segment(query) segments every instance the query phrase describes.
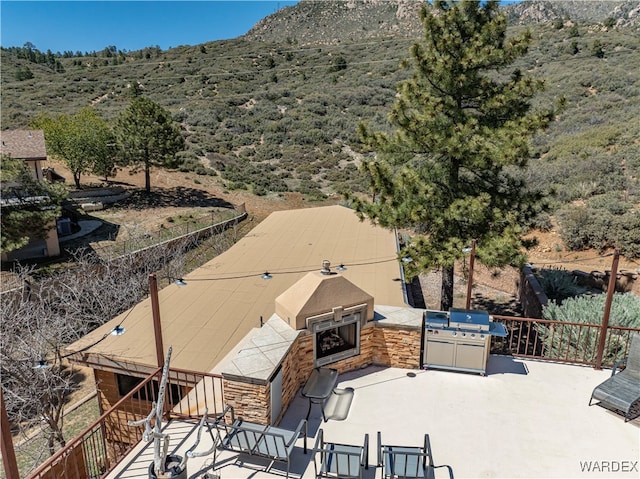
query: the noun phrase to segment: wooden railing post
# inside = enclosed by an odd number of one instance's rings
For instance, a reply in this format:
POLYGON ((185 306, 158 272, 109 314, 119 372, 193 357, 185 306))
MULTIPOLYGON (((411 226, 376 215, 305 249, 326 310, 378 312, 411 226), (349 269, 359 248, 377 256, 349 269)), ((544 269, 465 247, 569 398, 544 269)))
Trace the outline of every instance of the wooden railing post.
POLYGON ((619 261, 619 250, 615 249, 607 291, 607 295, 605 303, 602 323, 600 333, 594 369, 598 370, 602 370, 602 362, 607 332, 609 324, 611 306, 616 284, 618 263, 619 261))
POLYGON ((149 285, 152 308, 152 314, 155 342, 157 362, 157 365, 160 369, 164 363, 164 351, 160 315, 157 280, 156 275, 152 273, 149 276, 149 285))
POLYGON ((10 478, 19 478, 19 473, 13 441, 3 396, 2 388, 0 386, 0 410, 1 448, 3 462, 5 473, 5 477, 10 478))
POLYGON ((473 276, 475 259, 476 249, 476 239, 472 239, 469 263, 468 280, 467 284, 466 303, 466 308, 468 311, 471 307, 471 299, 473 284, 473 276))

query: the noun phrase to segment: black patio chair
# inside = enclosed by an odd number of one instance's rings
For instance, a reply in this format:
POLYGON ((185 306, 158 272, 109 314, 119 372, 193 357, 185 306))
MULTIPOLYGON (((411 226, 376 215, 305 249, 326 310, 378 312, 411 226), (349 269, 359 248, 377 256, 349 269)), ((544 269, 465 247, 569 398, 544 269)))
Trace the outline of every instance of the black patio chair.
POLYGON ((388 445, 382 444, 381 434, 379 431, 377 437, 378 449, 378 465, 382 470, 382 479, 413 479, 420 478, 431 479, 435 478, 435 470, 444 467, 447 471, 450 479, 454 478, 452 468, 448 465, 435 466, 434 463, 428 434, 424 434, 424 441, 422 446, 408 446, 388 445))
POLYGON ((362 473, 363 469, 368 469, 368 434, 364 434, 364 445, 354 445, 338 443, 325 442, 323 435, 323 430, 319 429, 318 434, 314 448, 314 465, 316 478, 333 478, 348 479, 355 478, 362 479, 362 473))
POLYGON ((630 420, 633 411, 640 407, 640 334, 634 333, 631 340, 628 357, 616 363, 613 368, 611 377, 606 380, 595 388, 592 393, 589 403, 591 406, 594 399, 603 406, 623 412, 626 422, 630 420), (618 371, 622 365, 627 366, 620 371, 618 371))

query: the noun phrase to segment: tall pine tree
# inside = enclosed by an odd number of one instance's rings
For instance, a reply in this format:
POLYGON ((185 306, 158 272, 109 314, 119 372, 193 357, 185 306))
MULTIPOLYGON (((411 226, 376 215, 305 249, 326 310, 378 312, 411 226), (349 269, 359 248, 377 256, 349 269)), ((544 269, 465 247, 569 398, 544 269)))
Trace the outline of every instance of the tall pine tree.
POLYGON ((180 126, 173 120, 170 112, 148 98, 140 96, 134 98, 128 108, 119 115, 116 121, 115 132, 117 140, 122 150, 123 160, 130 165, 143 165, 145 173, 145 189, 147 194, 151 192, 150 173, 151 166, 172 167, 178 164, 175 154, 184 148, 185 140, 181 133, 180 126))
POLYGON ((400 254, 415 260, 407 266, 407 274, 412 277, 422 271, 438 268, 442 271, 441 309, 448 310, 453 304, 454 262, 462 258, 464 246, 477 239, 477 259, 488 266, 521 265, 525 259, 523 252, 522 225, 535 214, 541 199, 540 194, 530 192, 513 173, 527 166, 531 137, 554 119, 554 108, 534 112, 530 101, 543 87, 542 81, 529 78, 512 64, 528 50, 530 33, 508 38, 506 19, 500 12, 497 1, 465 1, 458 2, 436 1, 421 7, 420 16, 424 26, 424 40, 411 46, 412 76, 399 84, 397 99, 389 117, 393 133, 373 132, 365 125, 360 126, 361 138, 377 155, 363 166, 373 189, 373 202, 353 198, 358 212, 385 227, 410 228, 415 234, 400 254))

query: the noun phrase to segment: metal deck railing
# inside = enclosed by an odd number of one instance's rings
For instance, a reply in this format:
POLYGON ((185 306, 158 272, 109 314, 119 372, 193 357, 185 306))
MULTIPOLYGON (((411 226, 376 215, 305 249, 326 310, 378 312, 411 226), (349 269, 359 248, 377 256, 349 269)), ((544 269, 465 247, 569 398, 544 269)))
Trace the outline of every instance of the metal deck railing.
MULTIPOLYGON (((157 390, 155 386, 163 373, 160 367, 114 405, 77 437, 70 441, 27 477, 31 479, 83 479, 103 477, 117 466, 120 462, 142 439, 145 426, 129 426, 128 422, 142 419, 147 416, 151 408, 151 403, 156 400, 157 390)), ((165 402, 165 415, 167 419, 180 418, 199 418, 206 408, 212 415, 223 411, 223 385, 221 376, 176 369, 170 369, 169 381, 172 387, 168 387, 165 402)))
MULTIPOLYGON (((510 355, 526 358, 596 366, 597 351, 601 325, 549 320, 543 319, 493 315, 494 319, 503 323, 509 335, 505 338, 492 338, 491 353, 495 354, 510 355)), ((605 341, 601 365, 610 367, 617 361, 626 357, 631 339, 631 335, 635 332, 640 333, 640 328, 608 326, 605 341)))
MULTIPOLYGON (((128 426, 128 422, 146 417, 157 394, 157 385, 162 369, 158 369, 130 392, 79 435, 27 477, 30 479, 50 479, 62 477, 69 479, 101 478, 115 468, 118 464, 142 439, 143 427, 128 426)), ((495 315, 494 319, 503 322, 509 334, 504 338, 493 337, 491 345, 491 353, 533 359, 595 366, 601 325, 495 315)), ((223 411, 224 399, 222 376, 170 368, 169 381, 173 387, 167 388, 165 411, 166 418, 199 419, 207 408, 210 417, 223 411)), ((627 355, 632 334, 640 332, 638 328, 608 326, 602 365, 610 366, 627 355)))

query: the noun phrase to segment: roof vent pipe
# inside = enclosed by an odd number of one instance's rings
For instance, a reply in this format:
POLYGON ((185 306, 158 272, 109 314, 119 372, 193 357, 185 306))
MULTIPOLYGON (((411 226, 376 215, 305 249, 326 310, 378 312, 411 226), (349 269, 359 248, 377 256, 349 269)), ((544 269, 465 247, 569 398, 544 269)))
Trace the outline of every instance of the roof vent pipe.
POLYGON ((330 261, 328 260, 323 260, 322 262, 322 266, 321 273, 325 275, 327 275, 331 274, 330 265, 330 261))

